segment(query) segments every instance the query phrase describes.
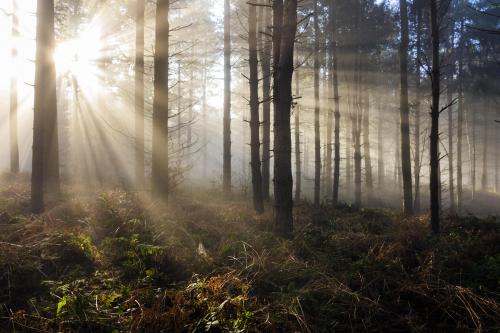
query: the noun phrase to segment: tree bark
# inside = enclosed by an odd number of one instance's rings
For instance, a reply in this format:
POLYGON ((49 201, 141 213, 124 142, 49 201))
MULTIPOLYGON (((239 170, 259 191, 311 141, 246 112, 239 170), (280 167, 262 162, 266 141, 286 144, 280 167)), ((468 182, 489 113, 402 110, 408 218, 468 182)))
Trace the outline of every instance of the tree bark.
POLYGON ((58 124, 57 105, 56 82, 56 70, 53 58, 53 54, 55 47, 54 22, 54 1, 50 0, 41 6, 46 6, 46 33, 45 47, 46 59, 46 70, 42 84, 45 103, 46 108, 44 114, 44 160, 44 188, 47 194, 58 196, 60 192, 59 152, 58 124))
MULTIPOLYGON (((10 87, 10 102, 9 125, 10 133, 9 131, 10 139, 10 171, 13 173, 19 173, 19 159, 18 136, 18 122, 17 111, 18 107, 17 78, 16 74, 11 74, 10 87)), ((12 30, 11 35, 14 42, 13 43, 11 51, 11 55, 13 68, 16 68, 18 53, 17 46, 19 35, 19 25, 17 13, 17 0, 13 0, 12 23, 12 30)))
POLYGON ((137 0, 136 5, 136 28, 135 51, 135 161, 136 183, 137 188, 143 188, 145 181, 144 143, 144 61, 144 20, 145 4, 144 0, 137 0))
MULTIPOLYGON (((300 140, 300 106, 298 102, 295 105, 294 113, 295 119, 294 118, 295 124, 294 132, 295 136, 295 169, 296 173, 295 182, 295 201, 299 203, 301 196, 301 186, 302 174, 300 140)), ((295 94, 297 99, 300 94, 300 80, 299 71, 296 65, 295 74, 295 94)))
POLYGON ((460 39, 458 61, 458 109, 457 132, 457 208, 460 213, 463 209, 463 186, 462 155, 463 147, 462 149, 463 133, 464 112, 463 103, 463 67, 464 29, 464 24, 463 19, 460 25, 460 39))
POLYGON ((407 5, 406 0, 400 0, 401 34, 401 41, 399 53, 400 63, 400 113, 401 135, 401 160, 403 183, 403 190, 404 194, 403 207, 404 213, 406 216, 413 214, 413 202, 411 160, 410 138, 409 117, 408 90, 408 47, 409 41, 408 20, 407 5))
POLYGON ((230 27, 230 0, 224 0, 224 104, 223 127, 223 191, 226 198, 229 198, 231 191, 231 50, 230 27))
POLYGON ((53 41, 53 32, 54 0, 37 0, 37 23, 36 44, 35 77, 34 102, 33 141, 32 174, 31 181, 31 209, 34 214, 42 213, 44 210, 45 157, 45 124, 44 119, 49 111, 50 105, 50 98, 47 90, 51 88, 47 84, 50 80, 51 64, 53 41))
POLYGON ((362 92, 363 96, 363 104, 362 102, 363 110, 363 126, 362 130, 363 134, 363 147, 365 171, 365 181, 367 192, 367 197, 369 202, 373 199, 373 180, 372 167, 371 156, 370 133, 370 107, 368 86, 369 85, 365 84, 362 92))
POLYGON ((283 10, 283 18, 281 21, 280 8, 283 4, 280 0, 275 0, 273 7, 275 16, 273 38, 275 40, 280 40, 280 44, 273 44, 274 48, 279 48, 279 58, 275 58, 275 68, 274 97, 275 114, 274 121, 274 148, 275 160, 274 167, 275 219, 275 226, 277 233, 284 236, 288 236, 292 232, 293 226, 293 201, 292 197, 293 183, 291 168, 291 142, 290 111, 292 103, 292 84, 294 52, 294 45, 297 23, 297 0, 286 0, 283 10), (282 27, 278 39, 276 28, 277 26, 282 27))
POLYGON ((454 173, 453 158, 454 154, 453 135, 453 110, 452 103, 453 95, 452 97, 453 81, 453 72, 449 71, 447 78, 447 102, 449 106, 448 110, 448 161, 449 177, 448 181, 449 183, 450 205, 450 214, 454 214, 456 211, 455 199, 454 182, 454 173))
POLYGON ((384 157, 384 139, 383 141, 384 133, 384 119, 382 109, 381 101, 379 99, 378 106, 378 171, 378 186, 381 191, 384 187, 385 176, 384 157))
POLYGON ((320 193, 321 171, 321 152, 320 129, 320 116, 319 93, 319 74, 320 70, 319 57, 319 40, 320 36, 318 16, 317 0, 314 0, 314 102, 315 100, 314 109, 314 127, 315 149, 315 166, 314 189, 314 203, 315 207, 319 207, 320 203, 320 193))
POLYGON ((488 105, 485 103, 484 111, 485 110, 486 111, 484 114, 484 125, 483 136, 484 134, 483 141, 483 156, 482 170, 481 183, 481 187, 483 191, 487 191, 488 189, 488 148, 487 150, 488 144, 488 132, 489 128, 488 124, 487 109, 488 105))
POLYGON ((169 0, 158 0, 156 8, 155 50, 154 59, 154 92, 153 109, 152 176, 152 188, 154 193, 159 195, 166 199, 169 191, 169 176, 168 143, 169 94, 168 85, 169 55, 169 23, 168 19, 169 9, 169 0))
POLYGON ((337 49, 336 14, 333 5, 333 0, 331 0, 330 5, 331 33, 331 41, 332 67, 333 92, 334 106, 334 117, 335 121, 334 130, 334 160, 333 183, 333 187, 332 202, 334 205, 338 204, 339 197, 340 169, 340 103, 338 81, 338 56, 337 49))
POLYGON ((421 204, 420 185, 421 159, 420 160, 421 148, 420 140, 421 130, 421 101, 422 97, 421 84, 421 63, 423 59, 422 56, 422 45, 421 41, 422 35, 422 3, 417 4, 416 23, 416 77, 415 88, 416 92, 415 113, 415 125, 414 142, 415 146, 414 159, 414 180, 415 188, 414 211, 419 213, 421 204))
POLYGON ((262 75, 262 106, 263 120, 262 124, 263 128, 262 141, 262 177, 263 197, 265 201, 269 201, 270 197, 270 148, 271 106, 271 65, 272 41, 269 36, 272 34, 271 29, 271 24, 270 20, 271 16, 267 7, 260 6, 261 28, 259 39, 261 41, 260 56, 262 75))
POLYGON ((257 47, 257 29, 256 6, 252 4, 249 4, 248 26, 249 30, 249 35, 248 39, 249 45, 249 65, 250 75, 249 79, 250 91, 250 112, 251 158, 253 201, 254 208, 257 213, 260 214, 264 212, 262 189, 262 180, 260 154, 260 133, 259 108, 258 85, 258 70, 257 47))
POLYGON ((430 0, 431 24, 432 54, 432 66, 431 70, 432 96, 431 121, 430 144, 430 193, 431 221, 432 231, 439 234, 440 226, 439 179, 439 154, 438 150, 439 138, 439 119, 440 111, 439 107, 440 91, 440 61, 439 56, 440 38, 438 20, 438 9, 437 0, 430 0))

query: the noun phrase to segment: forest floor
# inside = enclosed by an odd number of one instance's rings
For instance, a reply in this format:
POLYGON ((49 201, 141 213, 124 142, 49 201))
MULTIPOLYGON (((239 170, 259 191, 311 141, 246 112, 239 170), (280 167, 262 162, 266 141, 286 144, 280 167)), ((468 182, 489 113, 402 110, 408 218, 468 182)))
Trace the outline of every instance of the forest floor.
POLYGON ((471 216, 445 219, 442 234, 435 236, 429 232, 427 215, 406 219, 391 210, 356 210, 348 206, 324 207, 319 213, 306 203, 295 208, 295 231, 291 239, 279 239, 271 233, 272 211, 257 217, 243 200, 223 201, 219 193, 211 192, 172 199, 167 206, 152 202, 146 196, 117 190, 82 197, 65 188, 66 196, 40 217, 29 214, 29 186, 27 181, 5 178, 0 183, 0 331, 35 332, 369 332, 430 332, 453 331, 498 332, 500 327, 500 220, 495 217, 479 219, 471 216))

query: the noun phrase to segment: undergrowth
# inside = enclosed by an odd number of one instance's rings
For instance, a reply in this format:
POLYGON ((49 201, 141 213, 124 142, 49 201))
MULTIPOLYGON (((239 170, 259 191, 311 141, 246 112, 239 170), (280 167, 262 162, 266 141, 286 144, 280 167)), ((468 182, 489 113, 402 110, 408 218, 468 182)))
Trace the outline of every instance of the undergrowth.
POLYGON ((177 198, 165 206, 140 195, 111 190, 91 199, 66 199, 41 216, 32 216, 27 212, 28 192, 21 182, 5 185, 0 192, 0 331, 37 332, 352 332, 364 331, 405 332, 467 331, 497 332, 500 328, 500 225, 496 217, 481 219, 472 217, 448 218, 441 234, 435 237, 429 232, 427 215, 408 219, 388 210, 357 210, 348 206, 324 207, 319 213, 306 203, 295 208, 295 231, 292 239, 279 239, 271 233, 272 214, 255 216, 243 201, 222 202, 213 197, 177 198))

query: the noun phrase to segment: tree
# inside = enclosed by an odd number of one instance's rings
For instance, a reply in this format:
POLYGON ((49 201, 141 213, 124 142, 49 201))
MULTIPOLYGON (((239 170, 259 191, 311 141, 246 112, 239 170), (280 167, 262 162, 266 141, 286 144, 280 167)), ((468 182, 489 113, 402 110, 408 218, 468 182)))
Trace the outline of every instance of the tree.
MULTIPOLYGON (((54 0, 38 0, 37 5, 36 53, 35 66, 34 116, 33 127, 33 147, 32 168, 31 191, 31 208, 33 213, 40 213, 44 211, 44 193, 47 188, 47 179, 49 175, 47 162, 49 157, 54 157, 54 139, 58 139, 56 134, 47 134, 48 131, 58 130, 52 122, 57 121, 57 111, 55 77, 55 67, 53 59, 54 45, 54 0)), ((52 168, 55 161, 51 161, 52 168)))
MULTIPOLYGON (((294 119, 295 151, 295 200, 296 202, 300 201, 301 195, 302 171, 301 159, 300 136, 300 106, 298 102, 296 102, 294 110, 294 119)), ((298 62, 295 71, 295 95, 297 98, 300 94, 300 79, 298 68, 298 62)))
POLYGON ((410 135, 409 124, 408 84, 408 46, 409 42, 408 19, 407 5, 406 0, 400 0, 401 36, 401 40, 399 56, 400 60, 400 104, 401 148, 401 162, 403 182, 403 189, 404 195, 403 206, 405 215, 409 215, 413 214, 413 197, 412 190, 411 167, 410 135))
POLYGON ((169 23, 168 19, 169 9, 169 0, 158 0, 156 7, 155 49, 154 58, 154 90, 153 109, 152 176, 152 188, 153 192, 167 199, 169 188, 168 133, 168 119, 169 115, 168 106, 169 91, 168 86, 169 54, 169 23))
POLYGON ((422 45, 421 41, 422 35, 422 1, 418 1, 414 3, 416 13, 415 17, 416 25, 416 61, 415 89, 416 93, 415 110, 415 125, 414 142, 415 146, 414 157, 414 180, 415 188, 414 211, 419 212, 420 210, 420 172, 421 168, 420 149, 420 134, 421 129, 420 125, 421 121, 421 100, 422 96, 421 85, 421 73, 422 51, 422 45))
POLYGON ((319 74, 320 70, 319 57, 319 44, 320 32, 318 18, 318 13, 317 0, 314 0, 314 102, 314 127, 315 149, 315 166, 314 189, 314 205, 319 208, 320 202, 320 192, 321 170, 321 152, 320 129, 320 116, 319 93, 319 74))
POLYGON ((250 107, 251 161, 252 184, 253 194, 253 203, 255 211, 260 214, 264 212, 262 189, 262 180, 260 154, 260 133, 258 84, 258 70, 257 47, 257 32, 256 5, 249 4, 248 26, 249 34, 248 38, 249 48, 249 65, 250 75, 249 79, 250 91, 250 107))
POLYGON ((430 0, 431 27, 432 61, 430 77, 431 76, 432 95, 431 118, 430 143, 430 199, 431 223, 432 229, 434 233, 439 233, 440 229, 440 209, 439 190, 440 186, 439 177, 439 151, 438 147, 439 141, 439 119, 440 111, 439 107, 440 93, 440 57, 439 53, 440 49, 440 36, 438 18, 438 0, 430 0))
POLYGON ((368 201, 372 200, 373 194, 373 180, 372 171, 371 156, 370 133, 370 106, 368 84, 365 83, 362 93, 362 108, 363 110, 362 121, 363 143, 365 171, 365 181, 367 192, 368 201))
MULTIPOLYGON (((455 214, 456 210, 455 203, 454 172, 454 167, 453 162, 454 150, 453 143, 454 139, 453 130, 453 84, 454 68, 454 64, 453 59, 452 62, 447 71, 446 83, 448 112, 448 172, 449 178, 448 183, 450 198, 450 214, 455 214)), ((453 55, 453 49, 454 29, 453 24, 450 29, 451 31, 451 36, 447 40, 447 50, 448 56, 451 60, 453 55)))
POLYGON ((230 22, 230 0, 224 0, 224 104, 223 127, 223 191, 227 199, 231 192, 231 55, 230 22))
MULTIPOLYGON (((19 172, 19 159, 18 136, 17 111, 18 101, 17 84, 18 86, 16 75, 12 74, 10 84, 10 109, 9 118, 10 140, 10 170, 13 174, 19 172)), ((17 0, 13 0, 12 4, 13 8, 12 15, 12 31, 11 35, 13 40, 13 43, 11 51, 12 63, 15 64, 17 59, 18 52, 17 47, 17 40, 19 37, 19 25, 17 13, 17 0)))
POLYGON ((43 120, 44 124, 44 151, 43 156, 45 160, 43 169, 44 175, 44 189, 48 195, 58 196, 60 192, 59 150, 58 124, 57 105, 56 82, 56 70, 53 55, 55 48, 54 15, 54 2, 50 0, 47 5, 47 13, 45 30, 47 28, 45 48, 46 56, 46 70, 42 84, 45 103, 43 120))
POLYGON ((275 80, 274 85, 274 153, 275 157, 274 170, 275 216, 275 228, 277 233, 284 236, 289 236, 293 228, 293 201, 292 197, 293 185, 291 166, 291 138, 290 115, 292 103, 292 81, 294 66, 294 47, 297 22, 297 0, 285 0, 284 6, 282 0, 275 0, 273 4, 273 36, 275 80))
POLYGON ((260 6, 261 27, 259 40, 261 41, 260 50, 260 59, 262 74, 262 124, 263 128, 262 141, 262 190, 264 200, 269 201, 270 175, 270 155, 271 149, 270 144, 271 110, 271 56, 272 50, 271 29, 270 14, 267 6, 260 6))
POLYGON ((135 51, 135 162, 136 186, 141 189, 144 185, 145 170, 144 161, 144 20, 145 4, 144 0, 137 0, 136 5, 136 28, 135 51))
POLYGON ((465 46, 464 43, 464 23, 461 19, 460 28, 460 37, 458 55, 458 109, 457 132, 457 208, 460 213, 463 209, 463 182, 462 159, 462 148, 464 115, 463 90, 463 50, 465 46))
POLYGON ((333 189, 332 202, 335 206, 338 202, 340 170, 340 104, 338 78, 338 62, 336 24, 336 14, 334 8, 334 1, 330 0, 330 11, 331 37, 330 44, 332 60, 332 76, 334 108, 334 117, 335 121, 334 130, 334 160, 333 183, 333 189))

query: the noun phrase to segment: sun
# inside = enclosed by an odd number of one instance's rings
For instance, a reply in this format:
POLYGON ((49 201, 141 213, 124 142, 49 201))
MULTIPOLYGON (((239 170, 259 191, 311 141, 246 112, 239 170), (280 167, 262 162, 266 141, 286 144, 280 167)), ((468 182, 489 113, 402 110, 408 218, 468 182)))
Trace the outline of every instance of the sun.
POLYGON ((98 26, 94 26, 84 31, 76 38, 59 43, 56 47, 54 53, 54 59, 58 75, 65 75, 70 74, 80 81, 94 74, 97 70, 98 62, 101 57, 102 43, 101 32, 98 26))

